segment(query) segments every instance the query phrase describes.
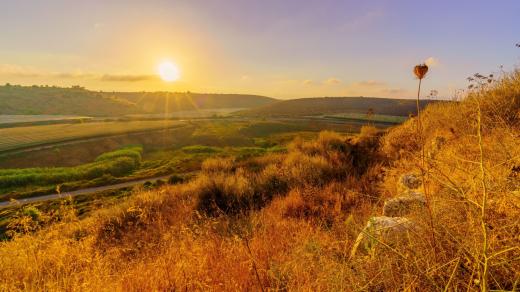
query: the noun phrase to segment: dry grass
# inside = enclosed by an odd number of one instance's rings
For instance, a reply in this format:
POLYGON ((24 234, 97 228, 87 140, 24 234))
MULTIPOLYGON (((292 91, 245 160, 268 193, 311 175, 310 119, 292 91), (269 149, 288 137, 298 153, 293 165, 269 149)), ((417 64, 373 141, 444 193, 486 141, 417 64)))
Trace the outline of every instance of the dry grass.
POLYGON ((519 220, 520 216, 520 120, 519 111, 520 86, 519 73, 514 73, 492 87, 472 94, 464 102, 433 105, 421 113, 426 155, 426 186, 432 197, 431 205, 433 222, 420 209, 409 217, 417 226, 410 235, 392 244, 383 243, 363 256, 350 258, 350 250, 359 232, 371 216, 380 215, 383 199, 401 194, 397 181, 403 173, 421 172, 420 145, 416 139, 413 120, 393 129, 383 137, 379 148, 379 134, 368 128, 356 139, 347 139, 332 132, 325 132, 312 142, 294 141, 286 154, 273 154, 239 165, 227 160, 207 161, 203 172, 193 181, 173 186, 166 186, 157 191, 140 191, 122 204, 103 210, 84 220, 77 220, 73 216, 27 234, 20 233, 12 241, 0 243, 0 290, 123 290, 127 291, 174 290, 328 290, 357 291, 518 290, 520 282, 519 220), (476 106, 479 102, 481 110, 482 135, 479 143, 476 106), (482 190, 485 182, 487 199, 482 190))

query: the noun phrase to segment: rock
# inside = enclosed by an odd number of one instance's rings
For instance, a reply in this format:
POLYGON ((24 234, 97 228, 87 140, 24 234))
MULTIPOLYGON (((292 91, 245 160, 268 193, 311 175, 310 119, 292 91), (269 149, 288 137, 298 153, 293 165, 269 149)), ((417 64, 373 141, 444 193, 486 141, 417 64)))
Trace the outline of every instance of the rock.
POLYGON ((431 145, 431 146, 428 150, 428 157, 433 158, 437 155, 436 154, 440 152, 444 146, 446 144, 447 140, 445 137, 441 136, 437 136, 432 140, 431 145))
POLYGON ((424 195, 416 192, 411 191, 406 195, 393 198, 385 202, 383 209, 383 215, 390 217, 400 217, 405 216, 411 213, 412 211, 423 208, 427 204, 426 199, 424 195))
POLYGON ((401 217, 394 217, 381 216, 377 217, 372 217, 368 222, 366 226, 358 236, 351 251, 351 258, 355 256, 359 252, 365 252, 376 247, 376 246, 382 242, 387 245, 391 245, 401 239, 409 238, 406 235, 416 226, 409 219, 401 217))
POLYGON ((414 190, 419 188, 422 184, 421 178, 417 175, 412 173, 413 174, 406 174, 401 177, 400 181, 401 185, 405 187, 407 189, 414 190))

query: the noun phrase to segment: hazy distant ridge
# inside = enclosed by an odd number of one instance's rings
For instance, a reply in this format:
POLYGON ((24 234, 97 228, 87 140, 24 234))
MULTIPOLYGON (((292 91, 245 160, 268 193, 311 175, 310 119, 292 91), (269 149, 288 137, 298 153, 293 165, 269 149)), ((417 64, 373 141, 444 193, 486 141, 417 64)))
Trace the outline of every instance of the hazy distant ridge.
MULTIPOLYGON (((305 98, 280 101, 265 105, 260 107, 242 111, 241 114, 251 116, 299 116, 323 114, 344 113, 367 113, 370 108, 375 114, 405 116, 416 112, 416 101, 408 99, 397 99, 366 97, 319 97, 317 98, 305 98)), ((421 100, 420 104, 422 108, 433 100, 421 100)))
POLYGON ((131 114, 160 113, 201 109, 238 108, 248 108, 267 105, 277 100, 264 96, 240 94, 207 94, 184 92, 186 93, 154 92, 102 92, 92 91, 79 87, 68 88, 35 86, 20 86, 6 85, 0 87, 0 114, 55 115, 117 116, 131 114))

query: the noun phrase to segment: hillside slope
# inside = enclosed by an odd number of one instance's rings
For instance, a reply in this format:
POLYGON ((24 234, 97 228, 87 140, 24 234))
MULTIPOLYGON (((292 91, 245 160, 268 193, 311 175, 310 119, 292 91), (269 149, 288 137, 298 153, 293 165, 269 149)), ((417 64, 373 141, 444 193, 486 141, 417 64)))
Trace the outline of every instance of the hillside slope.
POLYGON ((28 87, 22 86, 5 85, 0 87, 0 114, 52 115, 114 116, 133 114, 161 113, 201 109, 246 108, 261 106, 274 102, 276 100, 268 97, 253 95, 231 94, 170 93, 166 92, 99 92, 87 90, 79 87, 67 88, 35 86, 28 87))
POLYGON ((520 72, 515 72, 472 92, 461 103, 439 103, 428 106, 419 118, 410 119, 382 136, 370 127, 365 127, 358 137, 346 137, 325 131, 314 141, 296 140, 287 147, 287 152, 241 161, 225 158, 213 158, 203 163, 201 173, 191 181, 150 190, 137 190, 131 198, 115 206, 102 209, 81 220, 65 202, 48 215, 33 207, 25 207, 11 225, 11 240, 0 244, 0 290, 118 290, 141 291, 200 290, 409 291, 517 291, 520 280, 520 248, 518 243, 520 206, 520 72), (404 202, 411 197, 421 200, 418 206, 405 206, 399 215, 386 214, 384 202, 396 199, 404 202), (373 234, 371 240, 360 246, 363 252, 355 256, 351 253, 359 234, 373 234), (412 190, 403 188, 403 179, 408 173, 419 177, 412 190), (402 224, 378 228, 370 223, 399 219, 402 224))
POLYGON ((16 115, 20 114, 29 115, 59 115, 102 116, 116 116, 131 113, 136 113, 140 110, 129 102, 124 100, 113 98, 106 98, 96 92, 86 90, 82 88, 67 88, 30 86, 32 87, 5 85, 7 86, 0 86, 0 114, 16 115))
MULTIPOLYGON (((280 101, 256 108, 244 111, 241 114, 249 116, 302 116, 323 114, 344 113, 357 113, 366 114, 369 109, 373 110, 375 114, 402 116, 407 116, 412 113, 416 113, 416 104, 415 100, 405 99, 392 99, 368 97, 324 97, 320 98, 305 98, 280 101)), ((423 99, 420 104, 423 108, 432 101, 423 99)))

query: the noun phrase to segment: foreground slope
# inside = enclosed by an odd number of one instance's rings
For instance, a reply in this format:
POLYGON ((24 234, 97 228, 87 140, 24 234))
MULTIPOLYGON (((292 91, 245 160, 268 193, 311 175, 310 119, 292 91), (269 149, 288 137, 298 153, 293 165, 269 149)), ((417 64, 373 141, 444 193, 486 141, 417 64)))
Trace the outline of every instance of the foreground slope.
POLYGON ((520 281, 520 249, 518 243, 520 206, 520 72, 514 72, 492 85, 472 92, 463 102, 430 105, 420 116, 420 121, 412 119, 381 136, 373 129, 366 126, 358 137, 347 138, 331 132, 323 132, 318 139, 311 141, 295 140, 286 153, 239 161, 223 158, 206 160, 198 177, 189 182, 148 191, 138 191, 133 197, 118 205, 100 210, 86 219, 79 220, 73 208, 64 203, 54 214, 39 213, 33 209, 26 209, 11 225, 11 240, 0 244, 2 290, 32 289, 37 290, 126 290, 130 291, 190 289, 195 290, 326 290, 358 291, 516 290, 520 281), (366 223, 382 213, 383 201, 402 195, 401 176, 410 172, 420 177, 423 186, 416 190, 426 197, 426 206, 413 211, 405 219, 414 225, 399 241, 376 237, 356 256, 350 256, 356 238, 366 223))

